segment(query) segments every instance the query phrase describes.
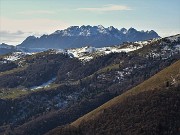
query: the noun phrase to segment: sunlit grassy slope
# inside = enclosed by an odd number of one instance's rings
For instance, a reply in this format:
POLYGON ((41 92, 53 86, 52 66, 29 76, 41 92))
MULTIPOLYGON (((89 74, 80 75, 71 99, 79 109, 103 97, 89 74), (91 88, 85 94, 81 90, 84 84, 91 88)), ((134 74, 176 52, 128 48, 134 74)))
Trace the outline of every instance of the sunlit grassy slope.
POLYGON ((170 66, 166 68, 150 78, 139 85, 131 89, 119 96, 111 100, 94 110, 90 112, 82 117, 78 119, 72 123, 70 124, 73 126, 78 127, 81 123, 82 122, 89 121, 87 120, 95 119, 98 115, 102 113, 104 109, 111 107, 121 102, 127 98, 128 97, 134 95, 136 95, 144 91, 147 91, 152 90, 159 87, 164 86, 167 81, 171 82, 173 77, 180 75, 180 60, 170 66))

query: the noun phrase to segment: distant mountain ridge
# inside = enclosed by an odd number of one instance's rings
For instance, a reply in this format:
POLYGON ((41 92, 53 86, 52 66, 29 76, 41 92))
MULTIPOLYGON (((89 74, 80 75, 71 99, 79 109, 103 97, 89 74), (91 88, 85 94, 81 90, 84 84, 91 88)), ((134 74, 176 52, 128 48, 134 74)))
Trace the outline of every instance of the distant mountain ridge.
POLYGON ((1 45, 0 43, 0 48, 10 49, 15 47, 14 46, 3 43, 1 45))
POLYGON ((154 30, 148 31, 137 31, 136 29, 132 28, 128 29, 128 30, 124 28, 120 29, 115 28, 112 26, 106 28, 101 25, 95 26, 89 26, 91 25, 84 26, 84 25, 80 27, 78 26, 73 26, 69 27, 66 29, 62 30, 58 30, 53 33, 49 35, 44 35, 38 38, 39 37, 31 36, 27 37, 19 46, 18 44, 19 47, 32 48, 61 48, 59 49, 71 48, 84 47, 82 46, 90 45, 95 47, 99 47, 115 45, 120 44, 124 42, 129 42, 142 41, 160 37, 154 30))
POLYGON ((14 46, 3 43, 1 44, 0 45, 0 55, 6 54, 11 52, 15 52, 16 51, 16 47, 14 46))

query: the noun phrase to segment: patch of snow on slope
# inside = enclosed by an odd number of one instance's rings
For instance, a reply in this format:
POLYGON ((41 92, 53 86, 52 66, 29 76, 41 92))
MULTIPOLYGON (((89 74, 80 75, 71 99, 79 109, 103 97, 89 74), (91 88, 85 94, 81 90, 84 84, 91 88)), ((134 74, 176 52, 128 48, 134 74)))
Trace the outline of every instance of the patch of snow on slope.
POLYGON ((49 87, 50 84, 55 81, 56 78, 52 78, 52 79, 45 83, 43 83, 43 84, 38 86, 34 86, 29 89, 34 90, 35 90, 43 88, 45 88, 49 87))
POLYGON ((172 42, 178 42, 176 41, 180 40, 180 35, 175 35, 177 36, 173 36, 166 38, 168 39, 172 42))
POLYGON ((90 30, 85 30, 81 32, 78 34, 81 36, 90 36, 91 35, 90 30))
POLYGON ((94 57, 99 56, 106 55, 112 53, 117 53, 126 52, 126 53, 137 50, 149 44, 158 40, 160 39, 151 39, 153 40, 143 41, 135 42, 131 44, 129 44, 122 46, 120 45, 107 47, 97 48, 89 46, 79 48, 75 48, 69 49, 62 51, 64 50, 57 51, 57 53, 64 53, 68 54, 71 58, 77 58, 82 61, 85 62, 92 60, 94 57))
POLYGON ((53 53, 57 54, 61 53, 65 53, 66 51, 62 49, 53 49, 52 51, 52 55, 53 53))
POLYGON ((126 52, 134 51, 143 47, 143 45, 138 45, 138 46, 133 45, 129 45, 127 46, 122 48, 121 46, 117 46, 107 47, 97 48, 89 46, 83 47, 82 48, 70 49, 67 50, 68 55, 73 58, 73 57, 76 58, 80 59, 82 61, 91 61, 89 60, 93 59, 93 55, 99 56, 102 55, 106 55, 111 53, 115 53, 126 52))
POLYGON ((106 54, 113 53, 128 52, 134 51, 143 47, 143 45, 133 46, 135 45, 130 45, 126 47, 123 47, 123 48, 119 46, 109 47, 98 48, 97 50, 101 52, 104 52, 106 54))
POLYGON ((105 28, 101 25, 96 26, 98 27, 98 29, 99 33, 106 34, 107 34, 107 32, 105 28))
POLYGON ((134 51, 139 49, 143 47, 143 45, 136 46, 132 45, 131 45, 126 48, 119 49, 122 51, 127 52, 129 52, 134 51))
POLYGON ((12 54, 5 57, 4 59, 5 59, 9 61, 15 61, 24 57, 27 55, 32 55, 33 53, 17 52, 13 52, 12 54))
POLYGON ((84 47, 82 51, 86 53, 92 53, 96 51, 96 48, 95 47, 87 46, 88 47, 84 47))
POLYGON ((104 47, 100 48, 95 49, 99 52, 106 54, 110 54, 111 52, 111 47, 104 47))
POLYGON ((133 42, 140 45, 147 45, 151 43, 159 40, 159 39, 163 39, 161 38, 154 38, 149 40, 143 41, 139 41, 133 42))
POLYGON ((89 54, 91 54, 96 51, 96 48, 88 46, 85 47, 75 49, 71 49, 67 50, 67 52, 70 56, 71 57, 79 58, 79 59, 87 61, 85 60, 88 60, 92 59, 90 56, 89 58, 89 54), (84 56, 88 56, 87 58, 84 56))
POLYGON ((91 56, 85 56, 78 58, 83 61, 89 61, 93 59, 93 57, 91 56))
POLYGON ((142 45, 146 45, 151 42, 150 40, 148 41, 138 41, 134 43, 136 43, 142 45))

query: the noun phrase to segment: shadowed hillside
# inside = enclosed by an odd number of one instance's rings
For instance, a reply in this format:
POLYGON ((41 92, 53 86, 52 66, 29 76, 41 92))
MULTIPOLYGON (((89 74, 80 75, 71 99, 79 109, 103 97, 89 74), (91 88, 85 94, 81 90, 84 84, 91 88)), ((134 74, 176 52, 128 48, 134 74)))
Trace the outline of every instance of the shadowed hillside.
POLYGON ((71 124, 66 126, 55 129, 48 133, 48 135, 55 135, 59 134, 64 135, 82 135, 105 134, 113 135, 120 134, 158 134, 176 134, 180 133, 180 98, 180 76, 179 72, 180 66, 180 60, 169 67, 163 70, 143 83, 106 103, 98 108, 82 117, 71 124))

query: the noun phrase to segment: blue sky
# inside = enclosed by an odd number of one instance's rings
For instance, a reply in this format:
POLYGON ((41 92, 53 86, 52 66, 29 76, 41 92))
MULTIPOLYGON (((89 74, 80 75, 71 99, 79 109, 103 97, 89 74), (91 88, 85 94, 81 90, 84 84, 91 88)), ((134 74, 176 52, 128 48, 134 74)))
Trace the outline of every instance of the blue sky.
POLYGON ((139 30, 150 30, 152 29, 158 32, 159 35, 163 37, 175 34, 180 33, 180 8, 178 7, 180 4, 180 0, 93 0, 89 1, 85 0, 0 0, 0 43, 4 42, 11 44, 16 44, 21 42, 27 37, 25 36, 34 35, 39 36, 43 34, 48 34, 52 33, 57 30, 66 28, 73 25, 79 25, 77 26, 86 25, 103 25, 104 27, 113 26, 119 29, 123 27, 127 28, 133 27, 139 30))

